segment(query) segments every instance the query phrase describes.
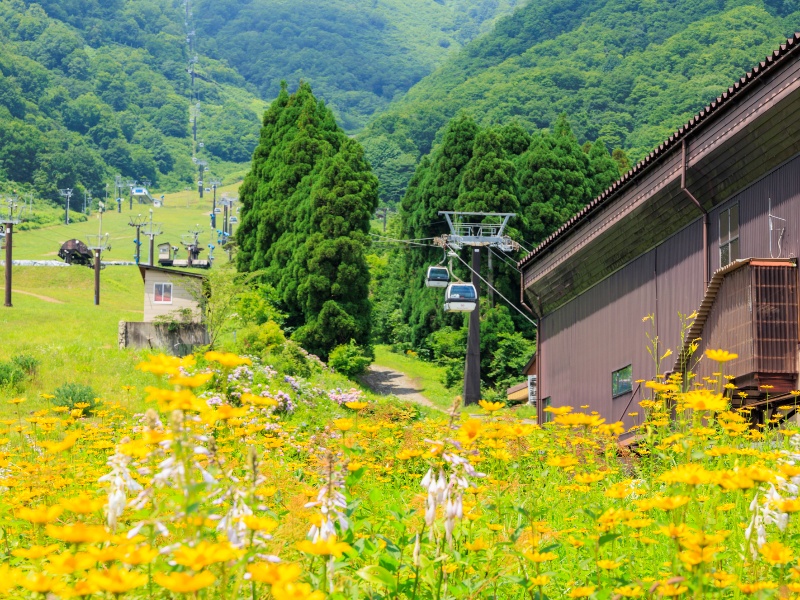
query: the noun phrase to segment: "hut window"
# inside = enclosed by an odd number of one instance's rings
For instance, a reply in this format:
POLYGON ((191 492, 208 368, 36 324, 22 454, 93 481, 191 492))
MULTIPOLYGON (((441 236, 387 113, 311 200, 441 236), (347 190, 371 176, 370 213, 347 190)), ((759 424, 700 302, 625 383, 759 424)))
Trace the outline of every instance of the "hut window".
POLYGON ((612 372, 612 398, 632 392, 632 364, 620 369, 612 372))
POLYGON ((154 283, 154 303, 172 304, 172 283, 154 283))
POLYGON ((739 258, 739 208, 737 203, 729 208, 724 210, 720 214, 720 267, 723 267, 739 258))

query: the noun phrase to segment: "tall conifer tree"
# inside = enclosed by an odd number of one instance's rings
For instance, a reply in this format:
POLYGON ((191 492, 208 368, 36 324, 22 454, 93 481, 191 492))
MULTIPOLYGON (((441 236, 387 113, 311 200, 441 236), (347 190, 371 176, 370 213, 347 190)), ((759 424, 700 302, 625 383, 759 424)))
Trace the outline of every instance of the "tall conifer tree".
POLYGON ((332 348, 351 339, 363 345, 369 344, 369 326, 368 271, 363 251, 368 244, 369 220, 377 205, 377 182, 357 143, 349 139, 337 125, 331 111, 314 97, 308 84, 303 83, 295 94, 289 94, 284 83, 278 98, 266 112, 259 145, 254 154, 252 166, 240 190, 243 221, 236 235, 241 249, 236 259, 239 269, 245 271, 263 270, 266 280, 277 288, 288 316, 287 325, 296 329, 295 338, 310 351, 325 358, 332 348))

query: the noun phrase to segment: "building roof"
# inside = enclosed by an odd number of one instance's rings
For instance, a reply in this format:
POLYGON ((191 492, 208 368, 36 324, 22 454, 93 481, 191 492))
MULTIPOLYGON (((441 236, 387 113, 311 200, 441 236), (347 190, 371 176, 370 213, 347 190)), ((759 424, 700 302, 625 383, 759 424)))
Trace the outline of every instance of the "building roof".
POLYGON ((189 277, 200 279, 206 279, 205 275, 197 273, 182 271, 152 265, 140 264, 138 266, 143 282, 145 278, 145 272, 148 270, 156 271, 178 276, 189 277))
POLYGON ((618 180, 566 222, 557 230, 536 247, 518 263, 518 267, 522 268, 550 249, 555 247, 568 233, 589 216, 601 209, 631 183, 651 168, 668 152, 679 147, 683 139, 705 125, 716 116, 733 104, 733 100, 742 97, 764 74, 773 70, 788 60, 790 56, 797 54, 800 43, 800 33, 796 33, 780 47, 749 71, 724 93, 709 104, 651 152, 618 180))

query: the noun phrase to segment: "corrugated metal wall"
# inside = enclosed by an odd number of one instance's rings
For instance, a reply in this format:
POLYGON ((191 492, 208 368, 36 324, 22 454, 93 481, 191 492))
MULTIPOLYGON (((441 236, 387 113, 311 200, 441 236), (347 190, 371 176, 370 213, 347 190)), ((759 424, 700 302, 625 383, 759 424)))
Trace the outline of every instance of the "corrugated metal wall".
MULTIPOLYGON (((704 294, 704 276, 702 242, 703 223, 701 217, 656 248, 656 273, 657 308, 656 313, 659 340, 662 354, 668 349, 677 354, 682 344, 680 313, 687 316, 696 310, 699 306, 704 294)), ((671 367, 673 359, 668 359, 666 364, 661 366, 663 372, 671 367)))
MULTIPOLYGON (((542 320, 542 377, 545 383, 541 397, 550 397, 553 406, 570 405, 576 407, 588 404, 608 420, 620 420, 627 412, 638 410, 638 397, 631 403, 631 393, 612 399, 611 384, 612 372, 632 364, 633 379, 647 379, 654 375, 654 366, 646 348, 645 332, 650 330, 650 324, 642 323, 642 318, 655 311, 655 252, 649 252, 542 320)), ((625 422, 632 424, 629 418, 625 422)))
MULTIPOLYGON (((678 313, 689 314, 697 308, 703 295, 702 221, 698 220, 657 247, 629 264, 542 320, 542 398, 550 396, 552 406, 571 405, 575 407, 588 404, 609 421, 624 420, 629 427, 633 423, 626 413, 639 411, 638 402, 641 398, 641 391, 631 403, 631 393, 612 398, 611 377, 613 371, 632 365, 633 379, 651 379, 655 374, 655 363, 648 351, 647 333, 659 337, 659 356, 669 349, 677 353, 680 343, 680 323, 678 313), (655 315, 655 323, 641 320, 649 314, 655 315)), ((662 371, 672 364, 667 360, 662 371)))
POLYGON ((720 268, 719 238, 719 214, 735 203, 739 203, 739 228, 740 258, 797 257, 800 250, 800 237, 797 230, 800 225, 800 155, 714 209, 710 214, 710 228, 709 235, 711 268, 712 272, 720 268), (770 200, 773 215, 786 220, 773 219, 773 230, 770 234, 768 211, 770 200), (770 236, 772 240, 772 256, 770 252, 770 236), (779 238, 780 242, 780 254, 778 247, 779 238))
MULTIPOLYGON (((654 249, 632 262, 543 319, 540 335, 542 386, 542 398, 550 397, 552 406, 589 404, 609 420, 619 420, 628 412, 637 410, 638 396, 628 408, 630 394, 611 399, 611 372, 632 363, 634 379, 648 379, 655 375, 654 363, 646 350, 645 324, 640 319, 654 312, 662 352, 668 348, 676 352, 681 345, 678 312, 689 314, 698 308, 704 293, 702 239, 702 221, 698 219, 654 249)), ((771 197, 773 215, 785 218, 785 222, 774 221, 772 236, 773 256, 778 257, 778 240, 781 228, 785 228, 781 241, 782 257, 798 256, 800 241, 796 228, 800 222, 800 159, 799 155, 713 210, 710 215, 709 250, 712 273, 720 267, 719 242, 719 213, 739 202, 740 257, 770 257, 770 237, 767 204, 771 197)), ((738 286, 726 281, 727 295, 709 318, 724 320, 727 326, 716 331, 712 346, 739 352, 742 361, 753 361, 752 340, 749 351, 743 332, 725 331, 729 322, 738 322, 733 312, 747 310, 746 285, 738 286)), ((743 312, 741 326, 747 328, 752 321, 743 312)), ((742 276, 749 275, 750 269, 742 269, 742 276)))

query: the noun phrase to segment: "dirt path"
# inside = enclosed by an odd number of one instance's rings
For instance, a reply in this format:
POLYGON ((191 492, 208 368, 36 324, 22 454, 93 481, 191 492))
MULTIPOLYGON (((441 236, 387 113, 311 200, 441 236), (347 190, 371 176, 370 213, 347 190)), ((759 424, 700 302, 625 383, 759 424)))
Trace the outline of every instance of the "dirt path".
POLYGON ((422 394, 420 389, 413 380, 403 373, 382 366, 371 365, 367 374, 361 377, 362 382, 374 392, 383 395, 393 395, 402 400, 411 402, 439 410, 431 401, 422 394))
POLYGON ((54 298, 46 296, 24 291, 16 289, 13 289, 12 292, 34 297, 43 301, 51 303, 64 304, 64 302, 54 298))

